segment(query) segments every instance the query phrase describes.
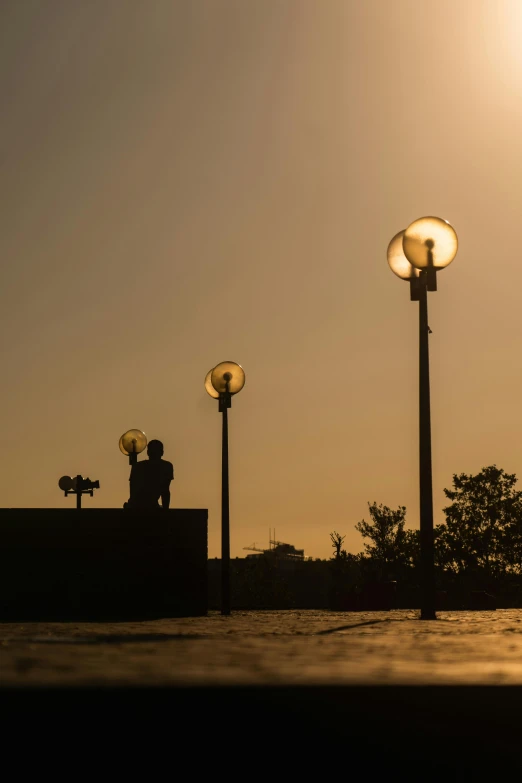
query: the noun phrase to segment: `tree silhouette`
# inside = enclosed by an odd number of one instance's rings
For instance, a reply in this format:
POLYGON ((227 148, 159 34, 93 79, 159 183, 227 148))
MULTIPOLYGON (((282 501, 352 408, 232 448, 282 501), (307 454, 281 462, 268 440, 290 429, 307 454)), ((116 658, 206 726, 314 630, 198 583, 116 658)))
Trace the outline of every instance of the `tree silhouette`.
POLYGON ((456 574, 464 572, 482 572, 487 578, 496 579, 504 573, 522 574, 522 491, 515 490, 516 474, 507 474, 504 470, 492 465, 484 468, 477 475, 453 474, 453 489, 444 489, 445 496, 453 503, 443 509, 446 517, 446 524, 437 526, 437 550, 443 566, 456 574))
POLYGON ((335 559, 341 558, 344 552, 345 557, 347 553, 343 550, 341 548, 345 538, 335 531, 333 531, 330 536, 332 542, 332 546, 335 551, 335 559))
POLYGON ((365 555, 374 562, 381 575, 394 573, 400 568, 407 564, 410 557, 408 553, 414 539, 409 535, 409 531, 404 531, 406 507, 400 506, 394 510, 385 505, 374 502, 373 504, 368 503, 371 522, 361 521, 355 525, 356 529, 365 539, 369 539, 371 543, 364 542, 365 555))

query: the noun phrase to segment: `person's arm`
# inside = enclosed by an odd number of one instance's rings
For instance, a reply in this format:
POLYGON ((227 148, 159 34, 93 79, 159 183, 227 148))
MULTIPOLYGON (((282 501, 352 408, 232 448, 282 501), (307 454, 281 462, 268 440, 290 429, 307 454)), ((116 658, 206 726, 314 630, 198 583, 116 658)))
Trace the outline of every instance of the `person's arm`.
POLYGON ((174 477, 173 465, 170 466, 170 471, 166 480, 164 489, 161 494, 162 508, 167 510, 170 506, 170 484, 174 477))

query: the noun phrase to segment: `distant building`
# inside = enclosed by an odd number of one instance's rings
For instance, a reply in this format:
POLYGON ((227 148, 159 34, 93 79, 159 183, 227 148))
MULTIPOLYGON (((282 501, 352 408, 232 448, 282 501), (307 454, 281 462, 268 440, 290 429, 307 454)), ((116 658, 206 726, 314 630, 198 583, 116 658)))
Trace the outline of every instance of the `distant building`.
MULTIPOLYGON (((231 599, 233 609, 279 609, 306 608, 319 609, 328 607, 330 584, 330 562, 315 560, 311 557, 305 557, 304 550, 287 543, 271 539, 267 548, 258 547, 254 544, 243 548, 251 552, 244 557, 231 558, 231 599)), ((221 558, 208 559, 209 608, 216 610, 220 608, 221 594, 221 558)))
POLYGON ((252 551, 256 554, 250 554, 246 556, 247 559, 254 558, 273 558, 281 560, 303 561, 310 558, 305 558, 304 549, 296 549, 293 545, 286 543, 270 539, 269 544, 269 548, 265 549, 256 547, 255 543, 243 549, 252 551))

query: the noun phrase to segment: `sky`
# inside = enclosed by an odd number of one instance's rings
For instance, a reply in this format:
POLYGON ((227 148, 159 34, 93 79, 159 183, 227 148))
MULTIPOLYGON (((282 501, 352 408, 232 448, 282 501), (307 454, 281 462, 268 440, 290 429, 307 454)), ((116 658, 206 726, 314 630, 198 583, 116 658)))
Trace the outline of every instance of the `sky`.
POLYGON ((268 546, 269 530, 314 558, 333 555, 329 532, 342 533, 347 551, 360 552, 363 541, 353 526, 368 515, 368 502, 407 506, 407 527, 418 527, 418 306, 409 299, 408 284, 393 276, 385 260, 389 239, 420 216, 435 215, 450 221, 459 236, 458 256, 438 277, 438 292, 429 294, 434 510, 435 523, 443 521, 444 493, 455 473, 474 473, 493 463, 522 479, 522 257, 519 238, 522 200, 522 2, 514 0, 3 0, 0 9, 1 382, 0 401, 3 456, 0 484, 1 507, 74 507, 56 485, 60 476, 81 474, 101 483, 85 506, 121 508, 128 495, 129 464, 117 447, 122 432, 135 427, 162 441, 175 469, 171 506, 209 510, 209 557, 220 557, 221 416, 203 387, 207 371, 225 359, 241 363, 247 380, 229 412, 231 556, 245 556, 244 546, 268 546))

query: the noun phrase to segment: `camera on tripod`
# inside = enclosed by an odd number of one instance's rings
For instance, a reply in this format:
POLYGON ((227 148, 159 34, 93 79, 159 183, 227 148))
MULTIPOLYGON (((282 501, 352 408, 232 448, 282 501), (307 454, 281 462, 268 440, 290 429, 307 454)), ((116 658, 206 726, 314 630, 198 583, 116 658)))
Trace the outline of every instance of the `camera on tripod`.
POLYGON ((76 494, 77 498, 77 509, 81 509, 81 498, 83 494, 89 494, 92 498, 94 490, 100 488, 99 480, 91 481, 90 478, 83 478, 80 474, 74 477, 66 476, 62 476, 58 482, 59 488, 63 491, 66 497, 70 494, 76 494))
POLYGON ((93 481, 87 478, 81 480, 81 488, 83 492, 89 491, 92 497, 92 490, 100 488, 99 480, 93 481))

